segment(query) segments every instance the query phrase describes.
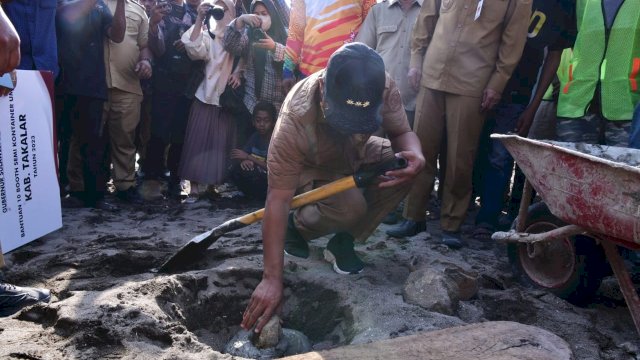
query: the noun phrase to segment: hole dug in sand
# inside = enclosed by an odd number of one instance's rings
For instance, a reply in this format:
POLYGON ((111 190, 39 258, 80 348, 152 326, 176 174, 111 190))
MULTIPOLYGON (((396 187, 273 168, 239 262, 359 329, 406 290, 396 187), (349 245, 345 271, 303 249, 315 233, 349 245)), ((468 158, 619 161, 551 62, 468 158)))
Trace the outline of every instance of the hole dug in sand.
MULTIPOLYGON (((262 273, 256 270, 234 269, 221 271, 208 270, 206 275, 201 272, 175 276, 175 281, 168 282, 156 300, 162 309, 169 317, 185 326, 187 330, 194 334, 199 342, 207 345, 219 352, 224 352, 225 346, 241 329, 239 325, 253 290, 260 280, 262 273)), ((283 327, 299 331, 308 337, 314 349, 324 349, 347 344, 353 339, 353 317, 349 308, 341 304, 337 292, 319 285, 288 278, 285 282, 285 303, 282 313, 283 327)))

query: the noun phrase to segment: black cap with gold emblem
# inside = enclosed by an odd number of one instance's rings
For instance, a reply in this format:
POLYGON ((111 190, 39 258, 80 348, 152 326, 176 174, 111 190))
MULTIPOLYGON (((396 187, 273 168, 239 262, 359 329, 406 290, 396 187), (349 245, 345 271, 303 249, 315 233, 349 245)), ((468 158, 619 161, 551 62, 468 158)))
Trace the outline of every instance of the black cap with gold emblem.
POLYGON ((325 75, 324 88, 324 112, 327 122, 338 131, 343 134, 370 134, 376 131, 382 122, 381 115, 381 110, 386 77, 383 60, 374 50, 362 43, 349 43, 339 48, 329 59, 325 75))

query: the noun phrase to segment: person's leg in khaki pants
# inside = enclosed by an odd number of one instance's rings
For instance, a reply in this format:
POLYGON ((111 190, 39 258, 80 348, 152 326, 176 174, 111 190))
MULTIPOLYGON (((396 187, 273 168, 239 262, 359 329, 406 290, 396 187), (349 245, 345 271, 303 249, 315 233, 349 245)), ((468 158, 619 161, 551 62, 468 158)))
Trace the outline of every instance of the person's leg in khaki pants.
POLYGON ((415 116, 414 131, 420 140, 425 161, 425 166, 422 172, 417 175, 406 199, 403 214, 405 221, 387 231, 388 235, 399 237, 412 236, 425 229, 426 206, 432 190, 437 172, 438 158, 444 138, 445 126, 445 93, 427 88, 422 86, 418 95, 415 116))
POLYGON ((135 138, 135 132, 140 120, 140 107, 142 99, 141 95, 127 92, 113 88, 109 90, 109 99, 105 106, 105 118, 109 131, 111 159, 113 167, 113 176, 114 184, 118 192, 122 193, 134 187, 135 183, 135 157, 136 153, 135 138))
POLYGON ((481 98, 471 97, 453 94, 445 94, 446 118, 446 136, 447 140, 446 147, 447 157, 440 222, 442 230, 449 232, 458 232, 465 218, 472 191, 472 176, 474 163, 479 140, 485 120, 485 114, 480 112, 481 98))

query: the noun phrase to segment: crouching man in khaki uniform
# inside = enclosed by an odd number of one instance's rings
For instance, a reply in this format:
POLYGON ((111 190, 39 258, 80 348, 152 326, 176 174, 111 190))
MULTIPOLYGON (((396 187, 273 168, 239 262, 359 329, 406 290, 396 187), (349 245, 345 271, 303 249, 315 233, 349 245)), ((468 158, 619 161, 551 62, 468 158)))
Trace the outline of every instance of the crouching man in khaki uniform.
POLYGON ((254 292, 243 318, 242 326, 248 330, 260 319, 256 327, 258 333, 281 304, 283 288, 282 284, 284 253, 303 258, 310 256, 307 241, 329 234, 335 234, 330 240, 325 251, 325 258, 333 263, 334 270, 341 274, 358 273, 365 267, 354 251, 354 240, 363 241, 369 236, 386 214, 396 206, 409 190, 409 184, 425 165, 418 138, 410 129, 398 89, 394 81, 385 73, 383 61, 375 51, 361 43, 352 43, 343 46, 332 55, 326 69, 309 76, 294 87, 285 100, 272 137, 267 160, 269 186, 263 224, 264 264, 263 279, 254 292), (391 159, 397 155, 409 161, 407 168, 386 173, 387 177, 381 183, 362 189, 351 189, 316 203, 302 207, 292 212, 289 205, 294 194, 304 192, 351 174, 360 169, 391 159), (371 136, 380 126, 388 136, 389 140, 371 136))

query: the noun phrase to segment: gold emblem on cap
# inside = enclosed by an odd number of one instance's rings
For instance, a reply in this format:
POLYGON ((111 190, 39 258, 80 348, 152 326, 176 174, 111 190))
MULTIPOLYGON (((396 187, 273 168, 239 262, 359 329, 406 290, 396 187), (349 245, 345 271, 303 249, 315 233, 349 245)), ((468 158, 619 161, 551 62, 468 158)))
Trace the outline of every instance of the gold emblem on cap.
POLYGON ((367 101, 362 102, 360 101, 355 101, 351 99, 348 99, 346 102, 347 105, 351 105, 353 106, 365 108, 369 106, 371 102, 367 101))

